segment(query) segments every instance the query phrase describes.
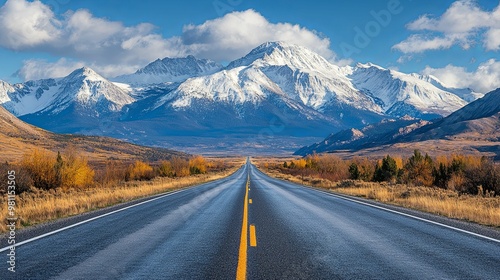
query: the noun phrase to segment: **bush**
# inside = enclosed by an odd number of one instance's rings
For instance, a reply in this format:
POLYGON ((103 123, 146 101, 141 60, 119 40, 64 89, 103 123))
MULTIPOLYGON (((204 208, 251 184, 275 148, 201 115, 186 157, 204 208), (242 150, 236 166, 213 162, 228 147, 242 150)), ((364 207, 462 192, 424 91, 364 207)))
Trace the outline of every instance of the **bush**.
POLYGON ((55 167, 56 165, 56 157, 52 154, 44 150, 35 149, 30 153, 25 154, 21 163, 21 167, 28 172, 33 182, 33 186, 40 189, 46 190, 58 188, 60 185, 60 180, 55 167))
POLYGON ((186 160, 180 157, 176 156, 171 159, 171 163, 175 178, 176 177, 182 177, 189 176, 190 174, 190 169, 189 162, 186 160))
POLYGON ((74 188, 83 188, 91 186, 94 182, 94 177, 95 173, 93 169, 88 165, 88 161, 83 157, 78 157, 76 151, 77 150, 70 149, 65 153, 64 158, 59 152, 56 161, 55 167, 56 175, 61 187, 65 189, 74 188))
POLYGON ((8 189, 8 179, 9 171, 15 171, 15 191, 16 195, 20 194, 29 190, 33 185, 33 181, 26 170, 19 166, 10 164, 8 162, 0 164, 0 193, 7 193, 8 189))
POLYGON ((162 161, 159 166, 157 170, 158 175, 161 177, 174 177, 174 171, 171 162, 167 161, 162 161))
POLYGON ((190 174, 203 174, 207 172, 207 164, 205 158, 204 158, 201 156, 197 156, 189 160, 189 168, 190 174))
POLYGON ((464 172, 466 180, 465 186, 463 187, 462 191, 467 193, 483 195, 484 191, 493 192, 498 195, 500 192, 500 167, 495 165, 493 161, 484 157, 481 160, 479 165, 477 166, 466 167, 464 172), (483 193, 478 192, 480 186, 482 186, 481 190, 483 193))
POLYGON ((119 161, 115 160, 107 160, 103 169, 98 170, 98 174, 96 176, 99 183, 103 185, 114 184, 118 182, 126 181, 127 177, 129 176, 128 171, 128 167, 124 164, 119 161))
POLYGON ((153 167, 146 163, 141 161, 136 161, 134 164, 129 167, 128 174, 127 178, 130 180, 150 180, 154 178, 154 172, 153 167))

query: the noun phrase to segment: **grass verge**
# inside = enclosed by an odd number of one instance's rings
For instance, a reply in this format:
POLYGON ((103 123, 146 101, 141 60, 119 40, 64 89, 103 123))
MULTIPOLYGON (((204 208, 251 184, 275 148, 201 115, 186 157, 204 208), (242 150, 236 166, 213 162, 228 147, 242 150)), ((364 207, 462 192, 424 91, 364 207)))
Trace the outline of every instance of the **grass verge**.
MULTIPOLYGON (((75 215, 94 210, 111 206, 116 204, 183 188, 224 178, 235 172, 240 166, 236 166, 226 170, 209 174, 195 175, 187 177, 175 178, 165 178, 159 177, 149 181, 137 181, 121 183, 115 186, 102 188, 97 187, 84 190, 73 190, 64 192, 60 190, 41 191, 34 189, 29 192, 23 193, 16 197, 16 202, 15 213, 18 218, 18 224, 19 228, 26 227, 58 219, 75 215)), ((0 215, 0 220, 6 221, 7 217, 7 196, 0 198, 0 205, 3 205, 0 215)), ((7 228, 5 223, 0 223, 0 233, 6 232, 7 228)))
POLYGON ((366 198, 389 204, 400 206, 440 215, 451 218, 458 219, 494 227, 500 227, 500 197, 490 197, 475 195, 459 195, 457 192, 443 189, 426 187, 415 187, 399 184, 378 183, 348 180, 338 182, 334 182, 324 179, 296 176, 281 173, 277 170, 262 168, 261 170, 270 176, 296 183, 324 189, 334 192, 353 196, 366 198))

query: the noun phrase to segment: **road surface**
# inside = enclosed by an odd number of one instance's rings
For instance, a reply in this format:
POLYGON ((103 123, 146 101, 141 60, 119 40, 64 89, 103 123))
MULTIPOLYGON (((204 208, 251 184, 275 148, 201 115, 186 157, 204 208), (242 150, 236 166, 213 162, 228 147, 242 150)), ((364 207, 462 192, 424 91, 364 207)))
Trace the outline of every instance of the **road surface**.
POLYGON ((270 178, 250 164, 246 164, 230 177, 159 197, 125 209, 42 237, 16 247, 16 273, 7 272, 6 248, 1 249, 4 259, 0 279, 245 279, 498 279, 500 272, 500 241, 470 233, 361 203, 323 192, 270 178))

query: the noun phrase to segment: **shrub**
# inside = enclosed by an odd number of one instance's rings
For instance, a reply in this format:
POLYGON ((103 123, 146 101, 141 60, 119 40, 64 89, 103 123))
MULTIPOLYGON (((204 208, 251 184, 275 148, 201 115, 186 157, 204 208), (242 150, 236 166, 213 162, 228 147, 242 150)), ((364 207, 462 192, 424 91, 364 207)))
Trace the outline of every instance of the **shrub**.
POLYGON ((55 167, 57 179, 61 187, 65 189, 74 188, 84 188, 90 186, 94 183, 94 177, 95 173, 93 169, 89 166, 87 159, 77 156, 77 152, 73 149, 68 149, 64 155, 64 158, 59 152, 56 161, 55 167))
POLYGON ((181 157, 176 156, 171 159, 171 163, 175 178, 176 177, 182 177, 189 176, 190 174, 189 162, 181 157))
POLYGON ((11 164, 7 162, 0 164, 0 193, 7 193, 8 189, 8 179, 9 171, 15 171, 15 191, 16 195, 20 194, 29 190, 33 185, 33 181, 27 171, 20 166, 11 164))
POLYGON ((207 164, 205 158, 204 158, 201 156, 197 156, 189 160, 189 168, 190 174, 202 174, 206 173, 207 169, 207 164))
POLYGON ((21 163, 21 167, 28 172, 33 182, 33 186, 40 189, 46 190, 58 188, 60 185, 59 175, 58 175, 55 167, 56 165, 56 157, 50 153, 44 150, 36 149, 29 153, 25 154, 21 163))
POLYGON ((98 170, 98 174, 96 175, 98 182, 103 185, 114 184, 118 182, 126 181, 128 174, 128 167, 120 161, 116 160, 107 160, 103 169, 98 170))
POLYGON ((174 177, 174 171, 171 162, 167 161, 162 161, 159 166, 157 170, 158 175, 162 177, 174 177))
POLYGON ((480 162, 478 166, 466 166, 464 173, 466 180, 465 186, 463 187, 462 191, 467 193, 483 195, 485 193, 478 193, 478 186, 482 186, 481 190, 483 191, 494 192, 498 195, 500 192, 500 170, 499 166, 496 166, 492 160, 483 157, 480 162))
POLYGON ((155 177, 154 176, 153 167, 146 163, 141 161, 136 161, 134 164, 129 167, 128 176, 127 176, 129 180, 150 180, 155 177))

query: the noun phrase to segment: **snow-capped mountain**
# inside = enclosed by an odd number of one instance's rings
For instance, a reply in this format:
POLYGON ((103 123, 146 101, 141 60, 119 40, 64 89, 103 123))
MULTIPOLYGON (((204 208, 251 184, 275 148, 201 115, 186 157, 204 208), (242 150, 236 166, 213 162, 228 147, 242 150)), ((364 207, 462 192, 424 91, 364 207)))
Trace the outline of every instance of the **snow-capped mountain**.
POLYGON ((382 112, 381 107, 374 103, 372 99, 356 89, 338 66, 332 64, 317 54, 301 46, 287 44, 282 42, 270 42, 257 47, 244 57, 232 62, 223 70, 213 74, 189 79, 179 85, 175 91, 163 97, 157 102, 156 107, 167 105, 179 109, 192 106, 193 100, 207 100, 239 106, 248 103, 256 106, 272 99, 279 99, 290 107, 307 107, 334 119, 350 116, 346 121, 354 125, 371 122, 382 112))
POLYGON ((17 116, 22 116, 32 114, 37 114, 56 115, 69 108, 74 107, 86 112, 87 114, 97 116, 103 113, 118 112, 126 105, 136 101, 126 89, 108 81, 91 69, 85 67, 76 70, 66 77, 57 79, 47 79, 35 81, 29 81, 25 83, 10 85, 4 82, 0 86, 0 97, 4 107, 9 110, 17 116))
POLYGON ((476 153, 485 153, 489 156, 495 156, 496 160, 500 159, 500 88, 486 94, 481 98, 467 105, 444 118, 431 122, 405 117, 395 120, 385 120, 379 123, 369 125, 361 129, 349 129, 333 133, 322 141, 295 151, 296 155, 305 155, 317 152, 332 152, 342 150, 349 150, 354 153, 363 150, 377 147, 377 150, 386 150, 388 154, 390 150, 400 152, 404 150, 410 150, 416 147, 430 147, 443 153, 455 152, 476 153))
POLYGON ((257 140, 262 145, 291 149, 310 143, 305 137, 312 137, 319 140, 329 133, 351 128, 359 129, 387 118, 393 118, 406 115, 427 119, 446 116, 468 103, 457 95, 472 100, 477 96, 469 89, 450 89, 433 77, 398 72, 370 64, 341 67, 335 65, 307 48, 282 42, 269 42, 259 46, 245 56, 230 63, 225 68, 213 61, 196 59, 192 55, 185 58, 167 58, 155 61, 133 74, 119 77, 111 82, 88 68, 79 69, 64 78, 33 81, 12 85, 0 81, 0 103, 11 112, 28 122, 52 131, 104 135, 122 138, 144 144, 164 145, 172 137, 189 137, 188 142, 183 138, 178 142, 190 146, 203 137, 224 138, 224 143, 245 143, 253 146, 257 140))
POLYGON ((440 84, 441 88, 435 86, 434 83, 438 83, 437 79, 432 79, 432 83, 429 81, 430 77, 425 77, 415 74, 406 74, 396 71, 387 69, 371 64, 359 64, 355 67, 348 67, 348 76, 352 81, 355 87, 367 95, 372 97, 375 102, 382 107, 384 112, 388 115, 398 117, 406 115, 422 118, 431 118, 448 115, 464 106, 467 102, 452 92, 448 91, 440 84))
POLYGON ((456 95, 464 100, 468 102, 472 102, 484 96, 484 94, 475 92, 472 89, 468 88, 455 88, 446 86, 446 85, 437 78, 434 76, 430 75, 426 75, 410 74, 412 75, 419 78, 420 79, 430 83, 440 89, 447 92, 450 92, 456 95))
POLYGON ((211 74, 221 70, 223 66, 213 61, 205 59, 198 59, 191 55, 183 58, 169 58, 159 59, 138 70, 134 73, 117 77, 112 80, 119 82, 136 85, 147 85, 174 82, 180 82, 192 77, 201 76, 211 74))

